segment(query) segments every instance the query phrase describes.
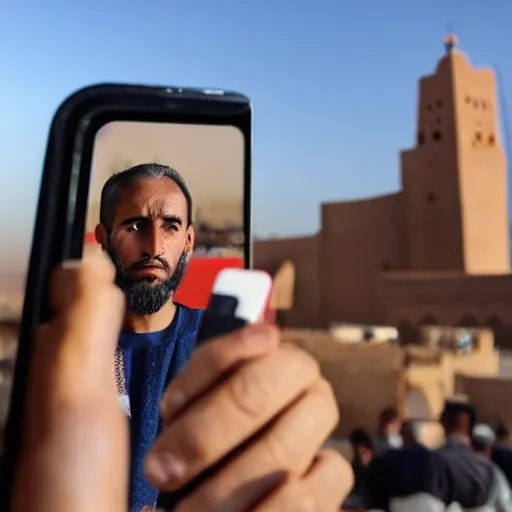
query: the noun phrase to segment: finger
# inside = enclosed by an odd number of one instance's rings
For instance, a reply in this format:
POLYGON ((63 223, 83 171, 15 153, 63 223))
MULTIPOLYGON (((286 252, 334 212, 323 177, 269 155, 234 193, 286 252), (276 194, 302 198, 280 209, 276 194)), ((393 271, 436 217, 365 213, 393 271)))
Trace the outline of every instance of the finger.
POLYGON ((50 285, 50 293, 53 298, 56 317, 48 324, 41 326, 36 330, 34 344, 34 353, 31 364, 35 382, 40 383, 32 388, 35 398, 43 392, 41 399, 34 398, 33 403, 41 403, 43 408, 47 398, 55 403, 75 402, 89 396, 89 401, 97 399, 98 393, 104 396, 107 384, 114 388, 113 369, 113 356, 117 342, 124 312, 124 295, 114 282, 115 270, 107 258, 102 253, 94 253, 80 261, 66 261, 54 271, 50 285), (49 395, 44 390, 47 386, 53 391, 49 395))
POLYGON ((338 421, 337 409, 329 385, 324 381, 320 381, 317 385, 304 395, 267 429, 266 429, 241 452, 203 484, 192 494, 181 502, 177 508, 178 512, 190 512, 198 510, 205 512, 236 512, 250 510, 287 478, 300 478, 306 473, 317 453, 338 421))
POLYGON ((124 311, 124 296, 114 283, 112 266, 102 257, 93 256, 81 262, 65 263, 53 274, 51 287, 56 315, 50 323, 37 330, 27 397, 24 441, 16 481, 15 510, 99 510, 103 508, 114 511, 127 509, 128 430, 126 420, 117 402, 113 374, 113 358, 124 311))
POLYGON ((94 287, 88 286, 89 282, 108 283, 113 283, 115 275, 115 268, 108 258, 100 251, 94 251, 81 260, 69 260, 64 262, 53 271, 50 283, 50 304, 55 315, 67 312, 73 303, 82 298, 84 294, 96 294, 94 287))
MULTIPOLYGON (((79 377, 90 379, 95 372, 101 374, 112 373, 112 358, 117 342, 122 323, 125 306, 125 298, 123 293, 114 283, 114 272, 112 264, 101 254, 96 253, 80 261, 66 262, 54 271, 51 283, 51 294, 56 315, 52 328, 62 331, 62 336, 44 337, 47 343, 59 342, 62 346, 62 354, 58 357, 73 357, 80 366, 74 381, 79 377), (73 328, 69 329, 70 324, 73 328)), ((71 368, 71 365, 63 365, 62 368, 71 368)))
POLYGON ((245 364, 219 386, 190 406, 183 415, 164 429, 152 448, 147 466, 148 476, 157 487, 171 490, 194 477, 206 468, 219 460, 263 427, 311 386, 320 379, 319 367, 317 362, 303 351, 282 348, 268 355, 245 364))
POLYGON ((301 479, 291 479, 280 487, 259 505, 253 512, 339 512, 341 505, 353 486, 353 472, 347 461, 337 452, 333 450, 326 450, 320 453, 306 476, 301 479))
POLYGON ((208 342, 194 352, 183 373, 179 374, 169 386, 163 396, 161 403, 161 415, 165 422, 169 423, 192 401, 205 392, 209 388, 237 365, 243 362, 265 354, 277 348, 279 344, 279 334, 277 329, 264 325, 252 325, 229 335, 208 342))
POLYGON ((113 354, 116 345, 124 311, 124 296, 113 282, 115 273, 110 262, 99 252, 79 261, 65 262, 54 271, 50 285, 50 293, 53 297, 56 314, 54 320, 37 328, 34 338, 34 352, 31 361, 31 377, 34 384, 31 388, 32 407, 47 408, 50 401, 57 404, 61 401, 75 402, 89 394, 92 401, 98 395, 95 390, 104 395, 106 378, 113 385, 113 354))

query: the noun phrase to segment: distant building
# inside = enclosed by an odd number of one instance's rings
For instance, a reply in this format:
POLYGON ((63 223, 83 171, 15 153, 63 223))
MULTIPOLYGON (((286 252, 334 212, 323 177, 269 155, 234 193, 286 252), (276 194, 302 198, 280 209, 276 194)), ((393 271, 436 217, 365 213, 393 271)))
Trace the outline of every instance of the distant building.
POLYGON ((243 202, 241 201, 219 201, 202 204, 195 209, 194 218, 194 222, 196 229, 200 226, 205 226, 205 228, 214 231, 243 231, 243 202))
POLYGON ((284 261, 292 261, 296 272, 294 306, 280 316, 285 325, 300 327, 326 327, 333 323, 344 322, 397 326, 403 339, 414 339, 421 324, 488 326, 493 328, 498 343, 512 345, 512 275, 510 271, 510 238, 507 197, 507 161, 499 136, 499 107, 495 76, 492 69, 475 69, 465 55, 455 48, 455 37, 449 36, 446 43, 446 54, 440 60, 434 73, 420 78, 416 146, 401 152, 401 190, 396 193, 363 200, 321 204, 321 228, 317 236, 257 241, 254 247, 255 266, 273 271, 284 261))

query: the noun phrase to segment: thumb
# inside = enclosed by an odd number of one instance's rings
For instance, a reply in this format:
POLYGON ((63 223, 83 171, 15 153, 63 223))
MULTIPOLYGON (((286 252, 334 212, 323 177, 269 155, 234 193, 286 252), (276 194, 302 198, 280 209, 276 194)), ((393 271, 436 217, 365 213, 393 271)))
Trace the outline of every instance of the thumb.
POLYGON ((90 388, 95 381, 103 386, 103 378, 112 379, 112 367, 114 353, 122 323, 125 307, 125 297, 121 290, 114 284, 115 270, 109 259, 101 251, 92 254, 80 261, 68 261, 55 270, 50 285, 50 302, 55 315, 52 324, 52 329, 59 332, 60 336, 55 336, 51 343, 60 345, 51 349, 61 352, 59 358, 69 358, 63 368, 68 368, 70 372, 75 370, 75 365, 79 365, 77 373, 68 376, 79 386, 86 385, 90 388))
POLYGON ((81 260, 69 260, 64 262, 53 271, 50 284, 50 304, 55 315, 58 316, 67 312, 71 304, 83 298, 83 295, 92 294, 96 293, 94 287, 88 286, 93 282, 99 285, 105 284, 110 285, 114 282, 115 274, 114 266, 108 258, 101 250, 91 252, 81 260))
POLYGON ((50 285, 50 299, 54 314, 52 321, 38 329, 31 366, 24 424, 24 438, 14 496, 14 511, 31 510, 35 512, 50 510, 56 512, 100 510, 123 512, 127 509, 128 435, 126 419, 117 402, 113 372, 113 358, 124 311, 124 296, 114 283, 114 270, 111 263, 101 254, 95 254, 79 262, 66 262, 54 272, 50 285))

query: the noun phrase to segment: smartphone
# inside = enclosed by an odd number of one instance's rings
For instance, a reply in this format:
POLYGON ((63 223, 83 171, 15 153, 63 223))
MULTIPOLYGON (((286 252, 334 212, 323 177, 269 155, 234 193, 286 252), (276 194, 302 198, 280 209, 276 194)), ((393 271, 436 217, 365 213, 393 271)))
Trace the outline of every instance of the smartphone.
POLYGON ((203 317, 203 321, 199 337, 200 342, 226 334, 246 324, 256 323, 261 320, 267 308, 272 286, 272 278, 266 272, 257 270, 247 270, 232 268, 227 268, 220 271, 214 283, 211 296, 203 317))
MULTIPOLYGON (((272 286, 272 277, 264 271, 226 268, 219 273, 214 283, 212 293, 207 308, 204 313, 199 342, 203 343, 214 337, 224 335, 241 328, 245 325, 259 322, 263 317, 269 302, 272 286)), ((155 508, 161 508, 165 510, 171 510, 186 496, 192 492, 205 480, 216 471, 223 461, 208 470, 184 487, 172 493, 160 493, 155 508)))
POLYGON ((252 113, 250 100, 244 95, 226 90, 125 84, 102 84, 84 88, 71 95, 58 108, 52 122, 48 138, 27 279, 18 347, 5 434, 0 483, 0 510, 10 510, 12 485, 20 449, 27 376, 31 359, 33 335, 37 326, 50 320, 52 315, 48 299, 48 286, 52 270, 66 259, 80 259, 89 246, 98 242, 94 227, 101 219, 101 190, 114 173, 143 162, 156 167, 161 163, 178 168, 187 182, 193 198, 194 210, 184 214, 194 219, 197 246, 202 247, 212 261, 220 248, 242 261, 241 266, 247 269, 251 267, 251 185, 252 113))

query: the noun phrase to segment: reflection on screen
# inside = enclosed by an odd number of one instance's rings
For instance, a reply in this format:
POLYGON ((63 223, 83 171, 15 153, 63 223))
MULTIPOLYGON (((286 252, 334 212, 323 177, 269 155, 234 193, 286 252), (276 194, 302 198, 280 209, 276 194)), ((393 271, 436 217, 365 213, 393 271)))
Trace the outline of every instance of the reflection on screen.
POLYGON ((177 171, 184 181, 192 199, 192 219, 195 236, 192 258, 187 262, 185 276, 176 293, 175 299, 192 307, 205 307, 214 279, 220 269, 227 266, 240 268, 244 266, 244 140, 242 133, 236 128, 228 126, 217 126, 130 122, 113 122, 104 126, 97 134, 94 147, 85 239, 85 251, 101 244, 96 230, 101 218, 101 196, 104 186, 111 176, 142 164, 154 164, 167 166, 177 171))

